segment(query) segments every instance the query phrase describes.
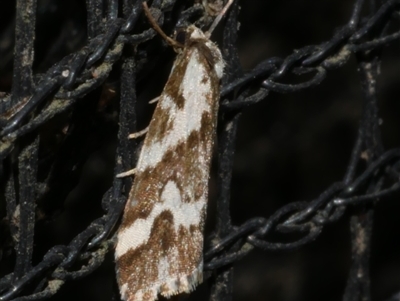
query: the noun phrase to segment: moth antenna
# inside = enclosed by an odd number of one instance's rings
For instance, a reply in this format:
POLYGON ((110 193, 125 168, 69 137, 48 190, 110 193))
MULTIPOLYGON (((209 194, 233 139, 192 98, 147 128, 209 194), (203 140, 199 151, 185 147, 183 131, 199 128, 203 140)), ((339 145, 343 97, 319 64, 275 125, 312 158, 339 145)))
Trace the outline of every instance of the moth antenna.
POLYGON ((212 35, 211 34, 215 28, 221 20, 224 15, 225 15, 227 11, 234 1, 235 0, 229 0, 226 4, 221 11, 214 20, 212 24, 206 34, 208 38, 212 35))
POLYGON ((162 29, 160 27, 157 22, 152 15, 146 2, 144 2, 142 3, 145 14, 153 28, 160 34, 160 36, 166 40, 168 44, 175 48, 182 48, 185 46, 180 43, 166 35, 162 29))

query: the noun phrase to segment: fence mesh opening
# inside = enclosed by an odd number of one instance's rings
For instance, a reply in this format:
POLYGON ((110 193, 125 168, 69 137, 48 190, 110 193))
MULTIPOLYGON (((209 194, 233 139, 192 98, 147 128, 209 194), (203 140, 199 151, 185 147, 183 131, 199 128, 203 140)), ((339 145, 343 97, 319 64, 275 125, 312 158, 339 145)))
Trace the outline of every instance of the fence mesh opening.
MULTIPOLYGON (((204 249, 205 282, 186 298, 192 300, 400 300, 400 253, 398 212, 400 152, 399 118, 400 106, 399 13, 400 1, 245 1, 237 0, 212 38, 220 47, 227 65, 222 83, 218 125, 218 142, 214 152, 204 249)), ((142 139, 127 140, 128 134, 147 127, 154 107, 147 102, 160 94, 170 71, 175 54, 150 26, 141 9, 141 1, 89 0, 84 1, 18 0, 0 2, 0 215, 0 300, 68 300, 72 298, 102 300, 120 300, 115 278, 113 255, 115 234, 132 180, 114 176, 135 166, 142 139)), ((202 4, 219 4, 221 0, 205 1, 153 0, 149 4, 166 34, 171 34, 179 24, 193 23, 206 29, 213 17, 207 15, 202 4)))

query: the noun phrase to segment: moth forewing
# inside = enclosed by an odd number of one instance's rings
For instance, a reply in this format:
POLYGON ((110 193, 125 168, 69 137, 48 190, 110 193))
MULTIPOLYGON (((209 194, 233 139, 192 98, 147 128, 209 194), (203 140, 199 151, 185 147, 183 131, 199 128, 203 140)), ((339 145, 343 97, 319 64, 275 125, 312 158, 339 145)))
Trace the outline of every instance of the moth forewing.
POLYGON ((202 281, 203 259, 203 231, 208 193, 208 183, 213 144, 216 130, 220 80, 223 74, 224 65, 220 49, 199 29, 191 24, 186 30, 186 39, 183 48, 178 54, 171 73, 154 111, 136 168, 134 182, 130 192, 119 231, 115 254, 120 291, 123 300, 136 301, 147 301, 156 300, 159 295, 167 297, 183 292, 190 292, 202 281))

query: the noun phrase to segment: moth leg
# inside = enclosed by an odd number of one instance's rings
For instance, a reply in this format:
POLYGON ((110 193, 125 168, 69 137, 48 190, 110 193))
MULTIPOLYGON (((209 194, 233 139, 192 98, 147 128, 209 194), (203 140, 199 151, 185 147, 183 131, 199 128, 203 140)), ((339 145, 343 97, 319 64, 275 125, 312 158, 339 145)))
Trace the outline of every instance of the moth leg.
POLYGON ((129 139, 134 139, 144 135, 148 132, 148 128, 150 127, 146 127, 146 128, 140 131, 133 133, 128 136, 129 139))
POLYGON ((120 173, 116 175, 117 178, 121 178, 133 175, 136 173, 136 168, 134 168, 125 172, 120 173))
MULTIPOLYGON (((146 127, 146 128, 142 130, 135 133, 130 134, 128 137, 130 139, 138 138, 138 137, 142 136, 148 132, 148 127, 146 127)), ((121 178, 133 175, 136 173, 136 168, 134 168, 125 172, 120 173, 116 175, 117 178, 121 178)))
MULTIPOLYGON (((140 137, 144 135, 148 132, 148 127, 146 127, 146 128, 140 131, 133 133, 128 136, 128 139, 134 139, 140 137)), ((152 104, 158 102, 160 98, 160 96, 157 97, 149 101, 149 104, 152 104)))
POLYGON ((154 98, 148 102, 148 104, 152 104, 158 102, 158 101, 160 97, 159 95, 158 97, 154 98))

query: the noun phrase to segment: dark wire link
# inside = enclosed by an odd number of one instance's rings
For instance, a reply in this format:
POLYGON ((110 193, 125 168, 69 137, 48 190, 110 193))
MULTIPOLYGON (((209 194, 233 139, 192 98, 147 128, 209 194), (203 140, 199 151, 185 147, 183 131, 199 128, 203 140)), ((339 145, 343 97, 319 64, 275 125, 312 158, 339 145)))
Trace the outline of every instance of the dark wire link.
POLYGON ((303 61, 303 66, 309 66, 325 59, 335 51, 341 45, 354 33, 359 22, 361 11, 364 1, 365 0, 357 0, 354 6, 353 10, 352 15, 347 25, 338 31, 329 42, 325 43, 321 48, 321 49, 303 61))
POLYGON ((267 234, 282 218, 284 216, 294 211, 299 211, 304 209, 308 204, 305 202, 294 202, 286 205, 276 211, 267 221, 264 226, 257 230, 253 235, 256 237, 261 237, 267 234))
POLYGON ((105 35, 101 37, 97 40, 101 41, 101 45, 97 45, 96 49, 88 58, 86 64, 88 68, 92 66, 94 64, 107 52, 110 45, 115 38, 122 24, 123 20, 119 19, 117 19, 112 22, 105 35))
POLYGON ((353 35, 349 41, 354 42, 358 41, 367 35, 378 23, 382 22, 382 19, 386 17, 387 14, 389 14, 393 13, 395 8, 400 4, 400 0, 388 0, 383 4, 373 17, 368 20, 366 24, 353 35))
POLYGON ((317 72, 314 77, 310 80, 300 84, 285 84, 277 83, 268 79, 264 81, 261 85, 263 87, 267 89, 275 92, 284 93, 289 93, 294 92, 318 85, 325 79, 326 75, 326 70, 322 67, 320 66, 314 69, 312 68, 313 71, 317 71, 317 72))
POLYGON ((337 221, 342 217, 346 210, 346 206, 334 206, 333 202, 329 202, 326 207, 315 215, 312 219, 313 222, 319 225, 325 225, 333 223, 337 221))
POLYGON ((133 45, 137 45, 144 42, 149 40, 156 36, 158 34, 152 29, 148 29, 146 30, 140 34, 132 35, 128 35, 120 36, 117 41, 121 41, 121 42, 133 45))
MULTIPOLYGON (((64 246, 57 246, 51 249, 44 257, 41 263, 26 273, 21 279, 14 283, 12 288, 7 292, 0 296, 0 300, 8 300, 18 293, 35 278, 41 275, 42 272, 58 264, 60 268, 71 266, 77 258, 80 252, 79 252, 93 234, 99 231, 99 230, 94 221, 91 226, 73 240, 68 247, 64 246)), ((66 272, 56 271, 52 274, 59 280, 65 280, 76 279, 87 275, 99 267, 104 260, 104 257, 108 251, 111 243, 107 242, 100 249, 94 252, 88 253, 90 258, 89 265, 82 267, 80 271, 70 273, 66 272)), ((53 294, 57 292, 54 290, 53 294)))
POLYGON ((84 47, 81 51, 77 52, 74 56, 68 70, 69 74, 67 78, 64 82, 63 87, 68 90, 72 88, 72 87, 75 83, 80 72, 85 63, 90 52, 89 48, 88 47, 84 47))
POLYGON ((68 248, 70 251, 65 259, 60 265, 60 267, 65 268, 70 268, 78 258, 80 254, 82 249, 86 246, 90 238, 91 238, 98 233, 101 228, 102 227, 98 225, 97 219, 91 223, 91 225, 73 239, 68 246, 68 248))
POLYGON ((351 44, 349 45, 349 49, 353 52, 357 52, 370 50, 375 49, 382 46, 387 45, 399 39, 400 39, 400 30, 399 32, 388 35, 381 38, 378 38, 372 41, 367 42, 360 44, 351 44))
POLYGON ((61 60, 61 61, 50 69, 42 79, 39 84, 35 89, 31 98, 16 114, 9 119, 7 124, 0 133, 0 136, 5 136, 16 130, 26 116, 46 99, 46 97, 56 90, 61 84, 63 80, 67 77, 63 75, 63 71, 68 69, 64 67, 71 57, 70 55, 61 60))
POLYGON ((272 73, 276 71, 279 65, 281 65, 283 60, 280 58, 270 58, 260 63, 254 68, 250 71, 241 77, 228 83, 227 85, 222 87, 221 92, 221 98, 232 92, 233 90, 237 89, 246 84, 249 83, 262 76, 267 76, 272 73))
POLYGON ((12 118, 8 123, 7 126, 2 129, 0 136, 4 136, 9 134, 18 128, 24 118, 37 106, 49 95, 57 89, 61 84, 61 78, 62 77, 58 76, 54 78, 46 78, 43 82, 43 84, 36 88, 35 93, 26 105, 16 114, 12 118))
MULTIPOLYGON (((19 129, 15 132, 12 135, 14 139, 24 135, 34 130, 39 126, 54 116, 67 110, 72 105, 75 103, 76 98, 82 97, 91 91, 92 91, 101 85, 107 78, 112 69, 113 64, 120 56, 122 52, 122 44, 118 44, 108 52, 114 54, 108 57, 109 61, 96 68, 96 78, 89 80, 85 83, 80 85, 73 92, 67 91, 63 92, 59 92, 54 96, 61 99, 56 99, 51 102, 42 113, 38 115, 35 119, 19 129)), ((40 86, 36 89, 41 90, 40 86)))
POLYGON ((47 252, 42 261, 28 272, 20 279, 13 283, 12 287, 5 293, 0 296, 0 301, 6 301, 10 300, 23 290, 23 288, 29 284, 31 280, 37 277, 49 269, 57 265, 62 262, 68 252, 67 247, 63 246, 55 246, 47 252))
POLYGON ((383 197, 393 195, 393 193, 399 191, 400 189, 400 183, 395 183, 389 188, 380 190, 380 191, 374 193, 368 194, 361 196, 357 196, 349 198, 338 198, 333 201, 334 205, 341 206, 353 205, 364 204, 378 200, 383 197))
POLYGON ((314 224, 309 224, 309 233, 304 237, 294 242, 288 243, 273 243, 269 242, 259 239, 254 235, 249 236, 247 239, 248 242, 255 246, 264 250, 273 251, 289 250, 293 250, 298 248, 313 241, 321 234, 322 230, 322 226, 318 226, 314 224))
POLYGON ((261 101, 267 97, 269 93, 269 90, 263 89, 261 88, 260 90, 252 95, 247 97, 243 96, 239 96, 239 98, 234 100, 230 102, 223 102, 221 105, 221 110, 226 112, 231 111, 235 111, 243 109, 261 101))
POLYGON ((217 258, 205 264, 205 270, 215 270, 227 265, 231 264, 241 259, 248 254, 252 250, 254 246, 270 251, 291 250, 298 248, 302 246, 315 240, 321 232, 323 228, 313 225, 309 225, 308 228, 310 230, 308 234, 304 237, 295 242, 289 243, 271 243, 259 240, 253 235, 248 236, 247 239, 248 243, 243 244, 240 250, 229 253, 221 258, 217 258))
MULTIPOLYGON (((118 183, 120 185, 115 185, 113 189, 114 191, 113 195, 110 195, 111 192, 108 192, 108 197, 113 197, 112 202, 113 206, 107 210, 107 214, 105 216, 98 220, 99 225, 101 225, 101 230, 98 230, 96 235, 87 245, 87 249, 91 249, 101 244, 109 235, 115 226, 121 215, 125 206, 126 202, 126 197, 122 196, 121 193, 123 185, 118 183), (116 191, 117 188, 121 188, 119 191, 116 191)), ((117 181, 122 182, 120 179, 117 181)))
POLYGON ((39 115, 35 119, 31 121, 27 124, 23 126, 15 132, 13 134, 14 138, 21 137, 33 131, 41 125, 57 114, 64 112, 72 105, 75 101, 66 99, 66 100, 57 99, 52 101, 50 105, 39 115))
POLYGON ((356 191, 357 191, 358 187, 360 186, 368 180, 376 171, 377 170, 384 166, 390 161, 400 156, 400 149, 392 149, 394 150, 390 150, 385 153, 378 159, 370 164, 363 174, 358 177, 355 181, 344 190, 344 195, 342 196, 350 195, 356 191))
POLYGON ((56 93, 55 97, 59 99, 71 99, 76 100, 74 99, 80 98, 86 95, 90 92, 94 90, 104 83, 112 69, 114 63, 118 60, 122 53, 123 45, 121 44, 116 44, 108 53, 105 58, 105 62, 95 68, 91 73, 95 76, 81 84, 72 91, 67 91, 61 90, 57 93, 56 93), (108 54, 113 54, 109 57, 108 54))
POLYGON ((98 268, 102 264, 104 260, 106 255, 114 244, 110 241, 106 241, 101 244, 97 250, 81 254, 83 260, 89 257, 89 261, 87 265, 83 265, 81 269, 77 271, 68 272, 68 271, 61 268, 54 271, 52 275, 55 279, 63 280, 64 281, 77 280, 84 277, 88 275, 98 268))
POLYGON ((255 248, 250 244, 249 243, 245 243, 240 250, 229 253, 220 258, 216 258, 210 262, 205 263, 204 266, 204 270, 206 271, 208 270, 215 271, 222 268, 226 266, 232 265, 233 263, 238 261, 245 257, 250 252, 255 248))
POLYGON ((330 200, 330 199, 344 188, 344 183, 340 182, 339 183, 335 183, 321 194, 318 198, 310 202, 310 205, 304 210, 295 214, 291 217, 286 220, 283 224, 286 225, 297 223, 303 221, 312 214, 316 212, 323 204, 330 200))
POLYGON ((325 59, 336 51, 341 45, 343 43, 349 38, 354 31, 354 28, 351 28, 346 26, 337 32, 330 41, 324 44, 321 49, 308 58, 303 61, 303 66, 309 66, 321 61, 325 59))
POLYGON ((285 59, 280 67, 269 79, 274 80, 278 79, 282 77, 288 73, 291 69, 294 66, 302 62, 303 58, 307 57, 314 52, 317 48, 317 46, 307 46, 300 49, 296 50, 290 55, 285 59))
POLYGON ((216 244, 207 251, 204 256, 205 261, 207 261, 237 240, 243 237, 250 232, 254 231, 267 222, 266 221, 265 218, 259 217, 261 218, 253 218, 247 221, 239 227, 235 227, 233 231, 222 239, 216 244))
POLYGON ((143 10, 142 1, 136 1, 133 5, 131 13, 125 22, 121 27, 121 33, 125 33, 124 34, 131 32, 138 20, 141 15, 143 10))

